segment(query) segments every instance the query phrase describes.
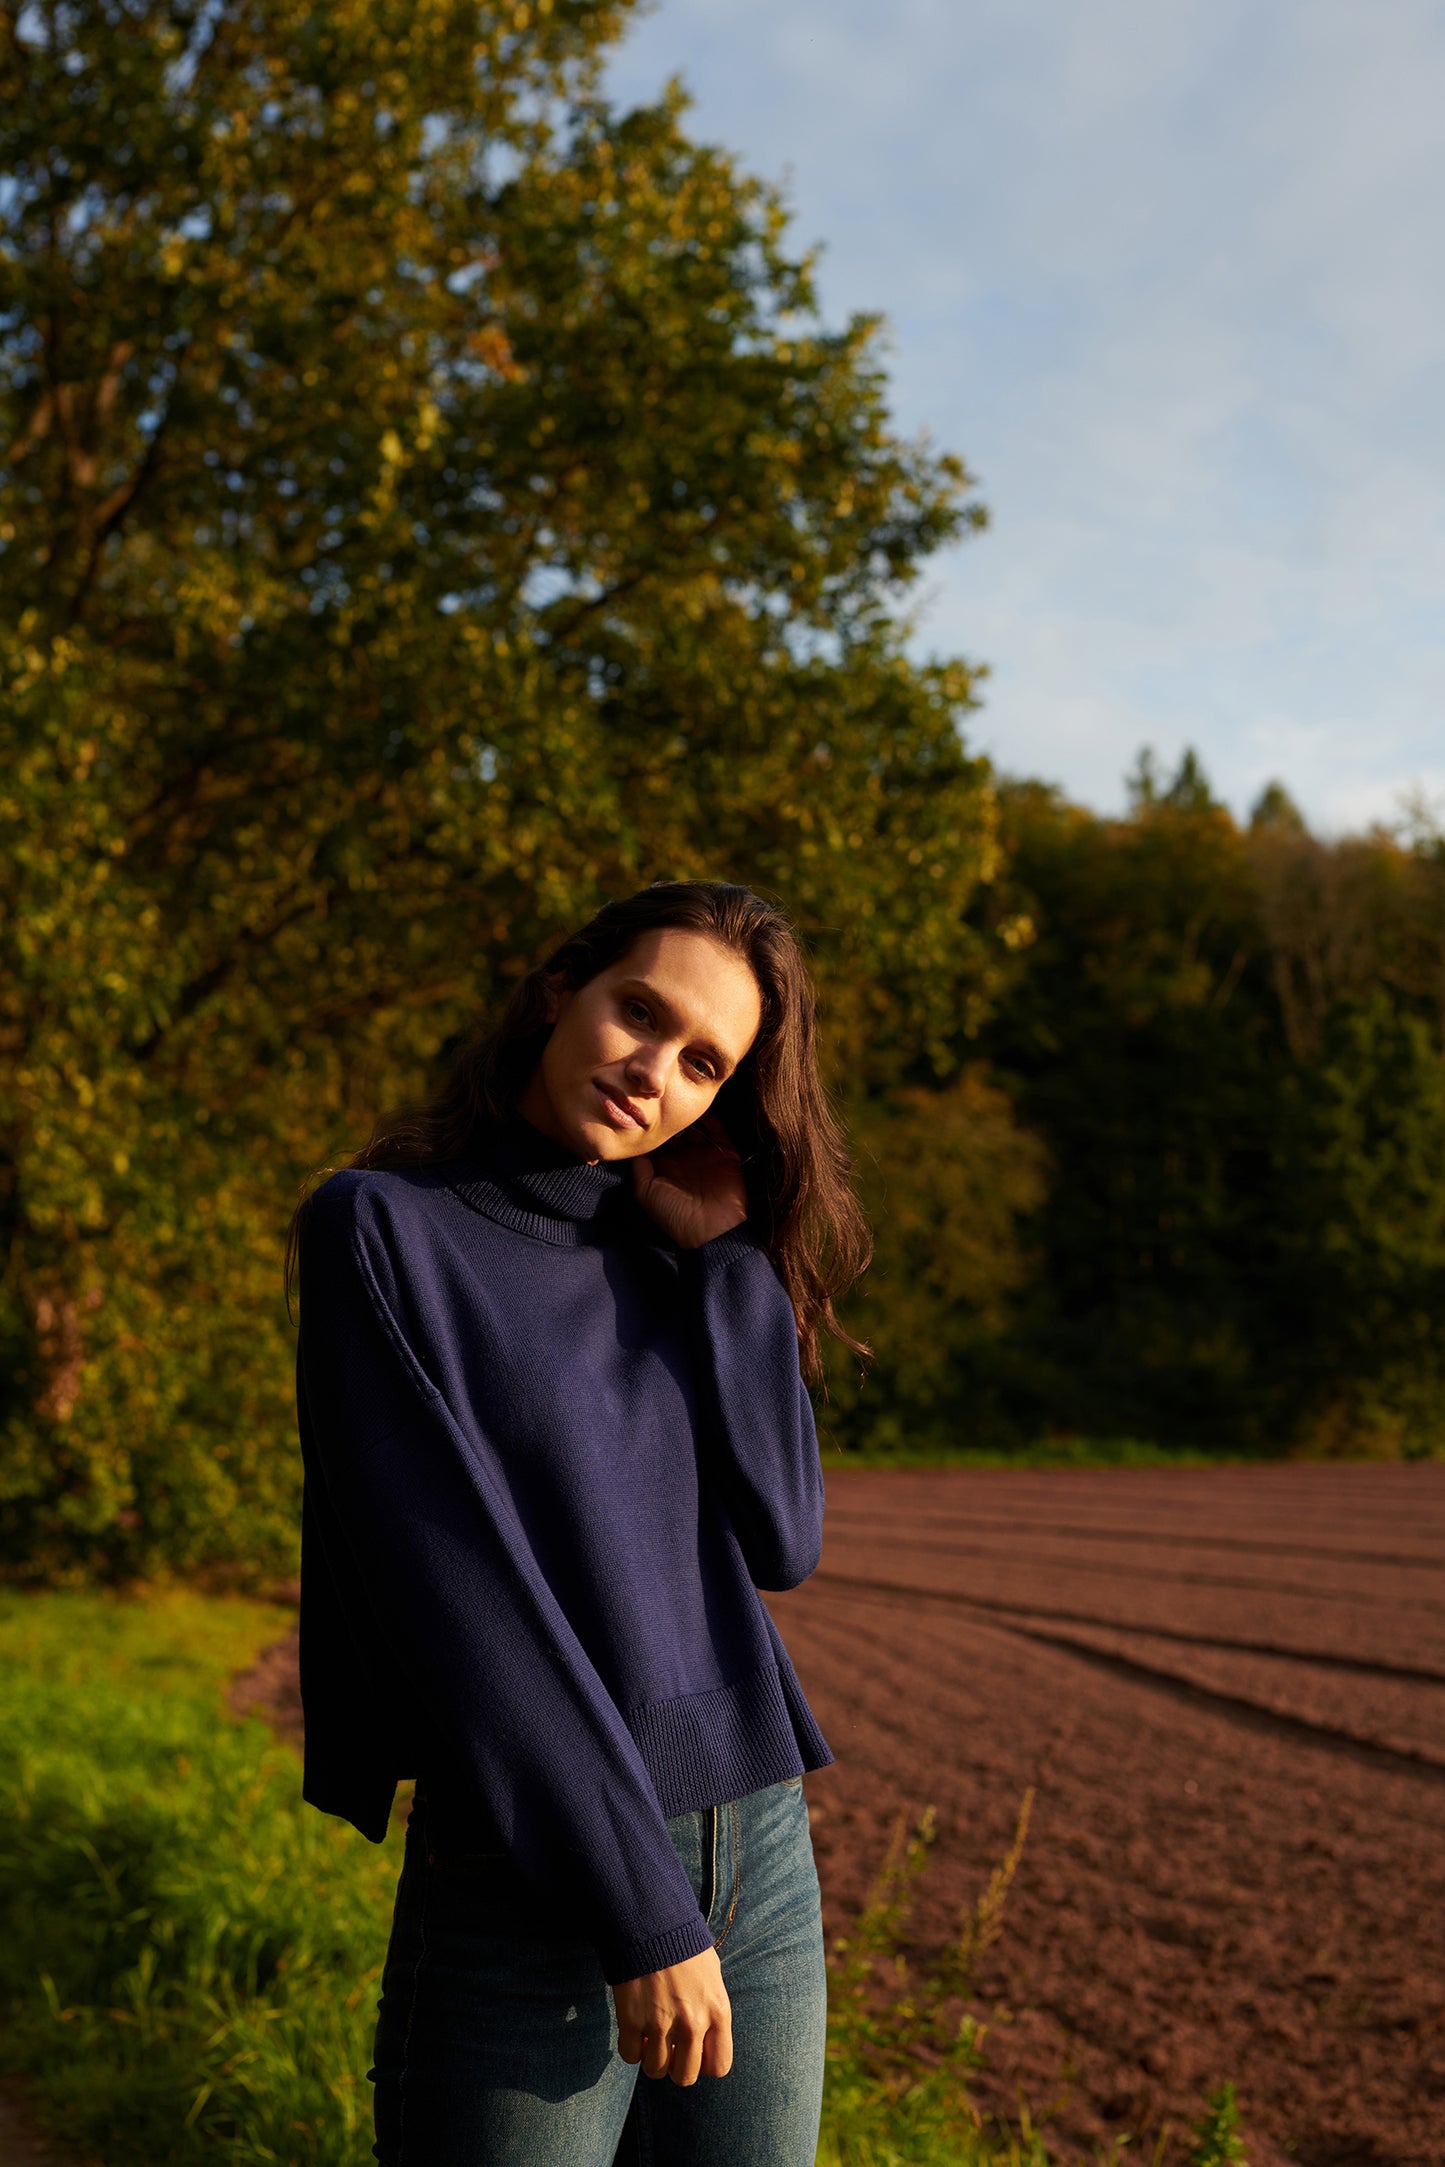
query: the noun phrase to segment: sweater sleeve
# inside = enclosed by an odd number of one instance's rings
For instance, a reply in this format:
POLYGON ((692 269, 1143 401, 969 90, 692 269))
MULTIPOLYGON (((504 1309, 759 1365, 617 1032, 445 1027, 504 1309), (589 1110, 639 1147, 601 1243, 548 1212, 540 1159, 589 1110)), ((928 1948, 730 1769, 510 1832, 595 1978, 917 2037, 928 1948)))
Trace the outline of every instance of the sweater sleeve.
POLYGON ((824 1493, 819 1451, 811 1403, 800 1372, 793 1307, 766 1253, 742 1227, 682 1253, 684 1271, 692 1282, 704 1417, 704 1449, 755 1586, 776 1592, 794 1587, 814 1572, 821 1553, 824 1493))
POLYGON ((698 1954, 713 1942, 634 1740, 538 1567, 484 1439, 446 1403, 408 1342, 383 1230, 354 1186, 342 1183, 319 1190, 304 1214, 300 1250, 300 1378, 311 1467, 353 1559, 389 1649, 432 1719, 452 1742, 525 1875, 574 1904, 611 1984, 635 1978, 698 1954))

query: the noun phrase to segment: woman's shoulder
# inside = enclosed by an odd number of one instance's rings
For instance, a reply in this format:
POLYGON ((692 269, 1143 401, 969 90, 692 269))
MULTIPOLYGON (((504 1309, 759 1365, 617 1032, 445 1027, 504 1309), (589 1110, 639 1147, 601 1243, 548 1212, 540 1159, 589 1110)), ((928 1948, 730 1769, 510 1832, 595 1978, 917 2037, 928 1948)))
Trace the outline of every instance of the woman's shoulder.
POLYGON ((434 1222, 437 1199, 449 1194, 445 1168, 382 1168, 346 1167, 331 1173, 307 1198, 301 1217, 302 1238, 327 1242, 348 1241, 380 1235, 391 1243, 409 1238, 424 1239, 434 1222))

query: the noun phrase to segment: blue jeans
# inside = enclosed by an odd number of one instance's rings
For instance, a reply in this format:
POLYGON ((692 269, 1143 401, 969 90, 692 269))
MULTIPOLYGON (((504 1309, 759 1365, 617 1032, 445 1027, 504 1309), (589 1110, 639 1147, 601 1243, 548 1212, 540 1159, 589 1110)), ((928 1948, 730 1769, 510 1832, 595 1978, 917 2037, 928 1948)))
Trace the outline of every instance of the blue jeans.
POLYGON ((383 1980, 373 2070, 378 2159, 387 2167, 689 2167, 813 2167, 821 2116, 827 1992, 818 1885, 802 1781, 793 1778, 728 1804, 681 1814, 666 1824, 714 1936, 733 2013, 734 2057, 730 2074, 682 2087, 619 2058, 613 1997, 591 1945, 544 1911, 501 1851, 455 1850, 441 1843, 424 1794, 413 1807, 383 1980))

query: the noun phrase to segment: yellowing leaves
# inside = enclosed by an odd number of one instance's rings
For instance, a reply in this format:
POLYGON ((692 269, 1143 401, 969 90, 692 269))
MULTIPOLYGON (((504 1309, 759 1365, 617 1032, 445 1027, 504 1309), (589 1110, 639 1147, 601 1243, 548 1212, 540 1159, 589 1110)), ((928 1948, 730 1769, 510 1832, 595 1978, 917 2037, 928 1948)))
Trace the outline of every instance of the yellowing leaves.
POLYGON ((522 381, 527 373, 516 360, 507 333, 499 323, 488 323, 471 333, 467 341, 468 346, 481 362, 504 381, 514 383, 522 381))

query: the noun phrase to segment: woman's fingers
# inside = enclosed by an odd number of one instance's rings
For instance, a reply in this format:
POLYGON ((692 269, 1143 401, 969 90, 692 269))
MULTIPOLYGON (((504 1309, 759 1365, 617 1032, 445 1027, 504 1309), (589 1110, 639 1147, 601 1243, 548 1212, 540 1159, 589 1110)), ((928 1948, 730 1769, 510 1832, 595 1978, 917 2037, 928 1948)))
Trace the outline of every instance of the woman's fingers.
POLYGON ((732 2065, 733 2048, 730 2005, 724 2008, 720 2020, 711 2026, 701 2046, 701 2072, 707 2076, 718 2078, 728 2075, 732 2065))
POLYGON ((747 1192, 740 1159, 730 1144, 715 1145, 702 1135, 686 1131, 690 1139, 665 1146, 656 1159, 644 1154, 632 1161, 635 1193, 640 1204, 680 1247, 695 1247, 744 1223, 747 1211, 747 1192))
POLYGON ((673 2027, 671 2059, 669 2073, 676 2084, 686 2087, 696 2082, 702 2065, 705 2039, 708 2034, 690 2025, 673 2027))

